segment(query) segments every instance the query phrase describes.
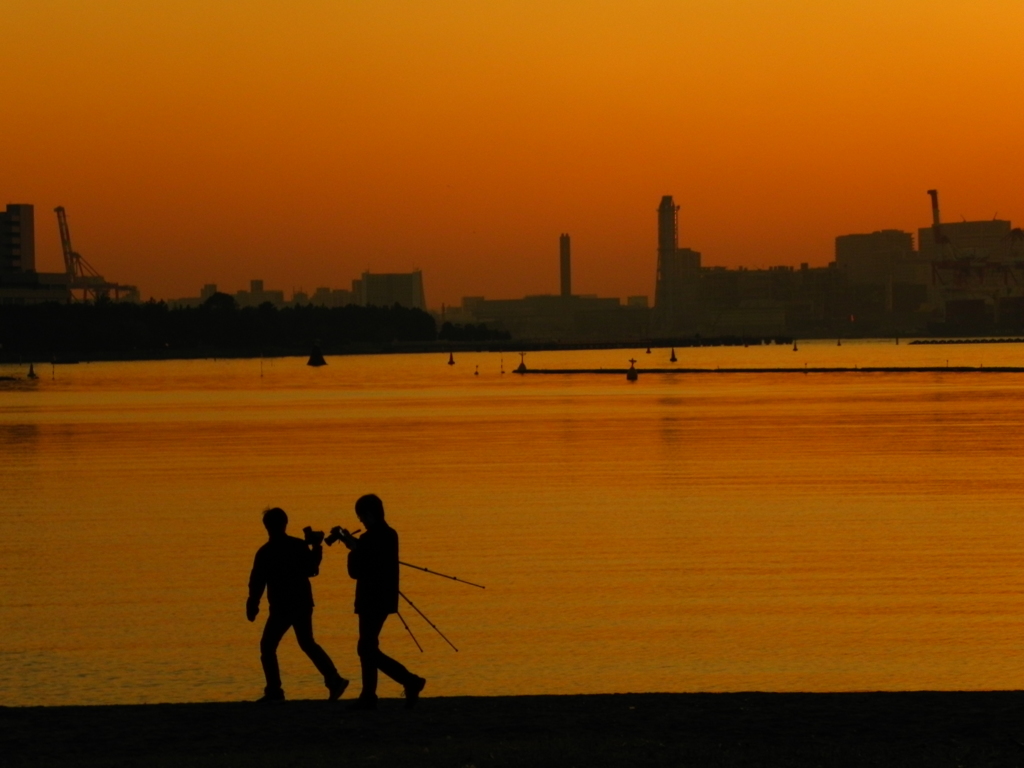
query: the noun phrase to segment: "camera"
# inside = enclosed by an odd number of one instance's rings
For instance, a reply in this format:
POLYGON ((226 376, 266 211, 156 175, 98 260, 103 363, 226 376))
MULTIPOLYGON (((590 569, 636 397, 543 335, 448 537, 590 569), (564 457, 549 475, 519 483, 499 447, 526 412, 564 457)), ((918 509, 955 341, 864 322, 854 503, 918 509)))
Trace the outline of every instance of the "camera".
POLYGON ((336 526, 332 528, 330 533, 325 540, 325 543, 329 546, 333 545, 334 543, 343 539, 344 535, 343 529, 340 526, 336 526))
POLYGON ((307 544, 318 546, 324 541, 325 535, 323 531, 315 531, 309 526, 303 527, 304 539, 307 544))
POLYGON ((348 537, 354 540, 357 534, 361 533, 361 529, 357 529, 354 531, 349 531, 340 526, 334 526, 324 542, 329 546, 330 546, 337 541, 341 541, 348 537))

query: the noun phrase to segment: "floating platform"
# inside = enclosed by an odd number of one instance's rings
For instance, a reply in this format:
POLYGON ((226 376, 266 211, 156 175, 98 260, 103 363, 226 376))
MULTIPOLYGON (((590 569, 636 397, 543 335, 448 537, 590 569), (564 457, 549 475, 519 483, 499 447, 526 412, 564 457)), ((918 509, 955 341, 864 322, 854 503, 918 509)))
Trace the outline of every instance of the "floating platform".
MULTIPOLYGON (((929 366, 925 367, 791 367, 769 368, 656 368, 636 369, 638 374, 685 374, 689 375, 706 374, 765 374, 876 373, 1024 373, 1024 367, 996 366, 989 367, 957 366, 929 366)), ((571 375, 624 375, 631 369, 625 368, 572 369, 533 369, 520 367, 515 370, 516 374, 571 375)))

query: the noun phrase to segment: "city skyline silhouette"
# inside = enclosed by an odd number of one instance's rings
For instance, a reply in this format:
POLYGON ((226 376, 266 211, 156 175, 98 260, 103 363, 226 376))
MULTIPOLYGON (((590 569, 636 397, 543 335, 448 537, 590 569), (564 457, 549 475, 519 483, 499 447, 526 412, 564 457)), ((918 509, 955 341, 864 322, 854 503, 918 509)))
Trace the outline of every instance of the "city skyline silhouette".
MULTIPOLYGON (((1024 84, 1016 41, 1004 31, 1024 22, 1024 9, 1009 0, 989 0, 968 12, 953 3, 876 8, 848 1, 827 6, 784 0, 770 9, 746 4, 700 7, 663 1, 588 9, 495 3, 479 9, 457 4, 432 13, 425 5, 361 7, 311 0, 299 13, 269 4, 245 14, 188 0, 167 1, 130 13, 112 6, 88 10, 70 4, 8 8, 0 64, 12 74, 6 99, 13 109, 1 130, 6 151, 0 200, 33 202, 41 212, 63 205, 73 214, 77 248, 110 275, 161 298, 192 295, 205 282, 236 286, 256 277, 283 289, 343 286, 362 271, 407 272, 421 268, 430 279, 432 303, 456 304, 465 294, 507 298, 533 294, 550 284, 550 239, 562 232, 572 233, 577 294, 653 296, 654 276, 634 263, 653 258, 649 202, 671 193, 680 205, 680 239, 717 266, 825 265, 837 234, 923 227, 920 190, 942 188, 948 220, 1024 220, 1017 135, 1024 107, 1012 97, 1024 84), (979 39, 968 61, 940 54, 979 39)), ((51 224, 39 227, 39 267, 53 272, 60 264, 59 233, 51 224)))

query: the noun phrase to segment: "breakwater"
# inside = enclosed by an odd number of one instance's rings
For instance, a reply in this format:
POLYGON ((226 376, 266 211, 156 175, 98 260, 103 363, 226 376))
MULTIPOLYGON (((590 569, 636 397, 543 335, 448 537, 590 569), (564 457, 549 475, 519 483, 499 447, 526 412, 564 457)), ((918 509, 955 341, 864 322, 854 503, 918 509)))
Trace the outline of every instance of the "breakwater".
POLYGON ((1005 338, 966 338, 944 339, 918 339, 909 342, 909 345, 955 345, 978 344, 1011 344, 1024 343, 1024 338, 1014 337, 1009 337, 1005 338))
MULTIPOLYGON (((745 368, 639 368, 635 369, 638 374, 774 374, 867 373, 1024 373, 1024 367, 1016 366, 927 366, 905 367, 806 367, 745 368)), ((630 368, 562 369, 541 369, 519 368, 514 371, 520 375, 533 374, 566 375, 599 375, 603 374, 626 375, 630 368)))

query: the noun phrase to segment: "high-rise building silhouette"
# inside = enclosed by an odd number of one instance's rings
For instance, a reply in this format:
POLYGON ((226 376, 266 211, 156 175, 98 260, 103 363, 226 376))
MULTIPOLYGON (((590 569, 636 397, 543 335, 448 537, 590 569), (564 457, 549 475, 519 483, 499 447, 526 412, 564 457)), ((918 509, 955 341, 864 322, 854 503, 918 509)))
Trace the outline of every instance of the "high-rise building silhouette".
POLYGON ((561 296, 568 297, 572 295, 571 280, 571 253, 570 238, 569 234, 560 234, 560 280, 561 296))
POLYGON ((658 242, 659 264, 660 268, 661 257, 674 255, 678 247, 678 216, 679 206, 675 204, 672 195, 667 195, 662 197, 658 212, 658 242))
POLYGON ((7 204, 5 212, 0 212, 0 274, 12 275, 35 271, 34 212, 32 204, 7 204))
POLYGON ((678 216, 679 206, 675 204, 672 195, 665 195, 662 199, 658 209, 658 256, 655 301, 658 328, 663 332, 679 332, 690 324, 694 301, 693 290, 696 284, 692 274, 701 268, 701 254, 688 248, 679 249, 678 244, 678 216))
POLYGON ((50 302, 65 302, 71 298, 68 288, 68 277, 63 273, 40 273, 36 271, 34 224, 34 207, 30 204, 8 204, 5 210, 0 210, 0 304, 30 304, 50 302))

